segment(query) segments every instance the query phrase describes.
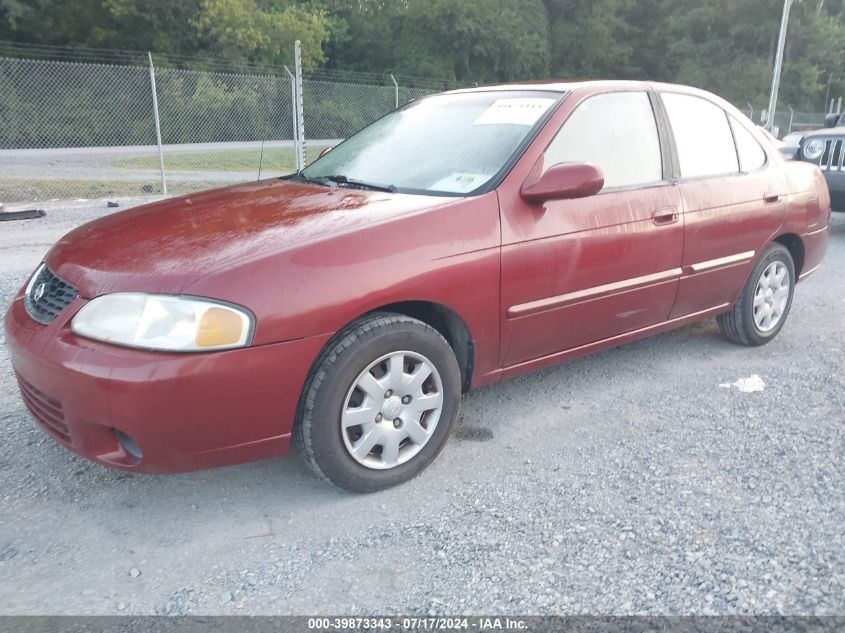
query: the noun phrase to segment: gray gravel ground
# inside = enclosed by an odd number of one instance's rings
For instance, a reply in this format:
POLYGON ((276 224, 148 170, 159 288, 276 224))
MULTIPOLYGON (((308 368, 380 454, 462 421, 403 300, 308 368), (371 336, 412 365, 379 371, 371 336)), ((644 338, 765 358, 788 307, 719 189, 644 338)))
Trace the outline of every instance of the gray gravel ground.
MULTIPOLYGON (((790 320, 776 341, 756 350, 738 347, 721 340, 712 321, 698 324, 480 390, 465 397, 460 425, 439 459, 421 477, 401 487, 368 496, 352 496, 314 480, 297 457, 180 476, 130 475, 92 464, 65 451, 36 428, 18 398, 4 346, 0 350, 0 613, 104 614, 109 613, 418 613, 618 614, 845 613, 845 276, 845 214, 837 215, 826 265, 798 287, 790 320), (766 389, 752 394, 719 386, 757 373, 766 389)), ((77 224, 107 212, 87 205, 50 210, 47 219, 0 224, 0 298, 4 305, 54 240, 77 224)))

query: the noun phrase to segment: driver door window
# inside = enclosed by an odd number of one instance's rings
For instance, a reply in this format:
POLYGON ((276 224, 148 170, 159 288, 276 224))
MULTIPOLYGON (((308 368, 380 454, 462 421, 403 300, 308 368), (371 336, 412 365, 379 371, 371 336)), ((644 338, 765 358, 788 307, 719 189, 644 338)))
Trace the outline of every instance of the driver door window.
POLYGON ((590 163, 602 169, 605 181, 604 189, 649 185, 663 180, 660 144, 654 113, 648 95, 644 92, 625 92, 599 95, 589 98, 579 105, 566 121, 545 152, 544 165, 546 169, 556 164, 568 162, 581 162, 590 163))

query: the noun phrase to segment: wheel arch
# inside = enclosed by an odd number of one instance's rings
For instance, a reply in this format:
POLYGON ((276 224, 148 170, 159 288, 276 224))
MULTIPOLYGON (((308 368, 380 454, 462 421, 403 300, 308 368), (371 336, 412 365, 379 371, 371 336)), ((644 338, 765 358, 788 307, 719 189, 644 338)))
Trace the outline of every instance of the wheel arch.
POLYGON ((391 312, 405 315, 419 320, 434 328, 444 337, 451 347, 456 357, 461 373, 462 391, 467 392, 470 387, 474 368, 475 356, 474 342, 470 330, 463 318, 456 312, 447 306, 436 302, 421 300, 409 300, 383 305, 367 313, 380 312, 391 312))
POLYGON ((462 392, 466 393, 470 389, 475 363, 475 348, 471 333, 464 319, 449 307, 435 302, 422 300, 408 300, 381 305, 356 316, 339 328, 335 332, 323 346, 313 361, 309 370, 299 398, 295 426, 299 423, 306 396, 312 379, 322 360, 335 343, 360 321, 380 313, 388 313, 400 314, 420 320, 436 330, 444 337, 454 352, 460 370, 462 392))
POLYGON ((794 263, 796 279, 799 277, 802 271, 805 257, 805 248, 800 236, 794 233, 784 233, 775 238, 772 242, 781 244, 789 251, 794 263))

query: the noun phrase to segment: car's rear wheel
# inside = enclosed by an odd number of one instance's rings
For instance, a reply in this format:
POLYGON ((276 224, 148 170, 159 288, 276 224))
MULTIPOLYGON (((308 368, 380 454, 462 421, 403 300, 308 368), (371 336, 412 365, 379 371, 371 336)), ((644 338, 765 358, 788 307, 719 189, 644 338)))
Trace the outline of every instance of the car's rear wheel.
POLYGON ((717 317, 717 323, 722 334, 731 341, 744 345, 755 346, 763 345, 773 339, 783 327, 790 310, 793 297, 795 278, 794 262, 788 249, 779 243, 773 243, 766 251, 757 263, 742 290, 739 299, 732 310, 717 317))
POLYGON ((400 314, 378 313, 358 321, 339 334, 318 359, 306 385, 295 427, 296 441, 308 464, 317 475, 340 487, 357 492, 371 492, 395 485, 412 478, 434 460, 447 440, 458 411, 461 391, 460 370, 451 347, 439 332, 421 321, 400 314))

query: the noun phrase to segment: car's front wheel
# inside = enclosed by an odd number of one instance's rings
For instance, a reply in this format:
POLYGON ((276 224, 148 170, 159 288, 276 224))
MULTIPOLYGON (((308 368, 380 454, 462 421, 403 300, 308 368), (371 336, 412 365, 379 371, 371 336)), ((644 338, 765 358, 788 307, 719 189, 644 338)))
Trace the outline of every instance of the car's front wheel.
POLYGON ((788 249, 781 244, 775 243, 768 247, 752 271, 741 292, 739 299, 732 310, 717 317, 717 323, 722 334, 731 341, 745 345, 754 346, 762 345, 773 339, 783 327, 790 310, 793 297, 795 278, 794 262, 788 249))
POLYGON ((366 317, 350 326, 321 354, 306 384, 295 429, 297 443, 313 472, 335 485, 357 492, 371 492, 395 485, 412 478, 434 460, 447 440, 458 411, 461 391, 461 375, 454 353, 442 334, 421 321, 399 314, 380 313, 366 317))

